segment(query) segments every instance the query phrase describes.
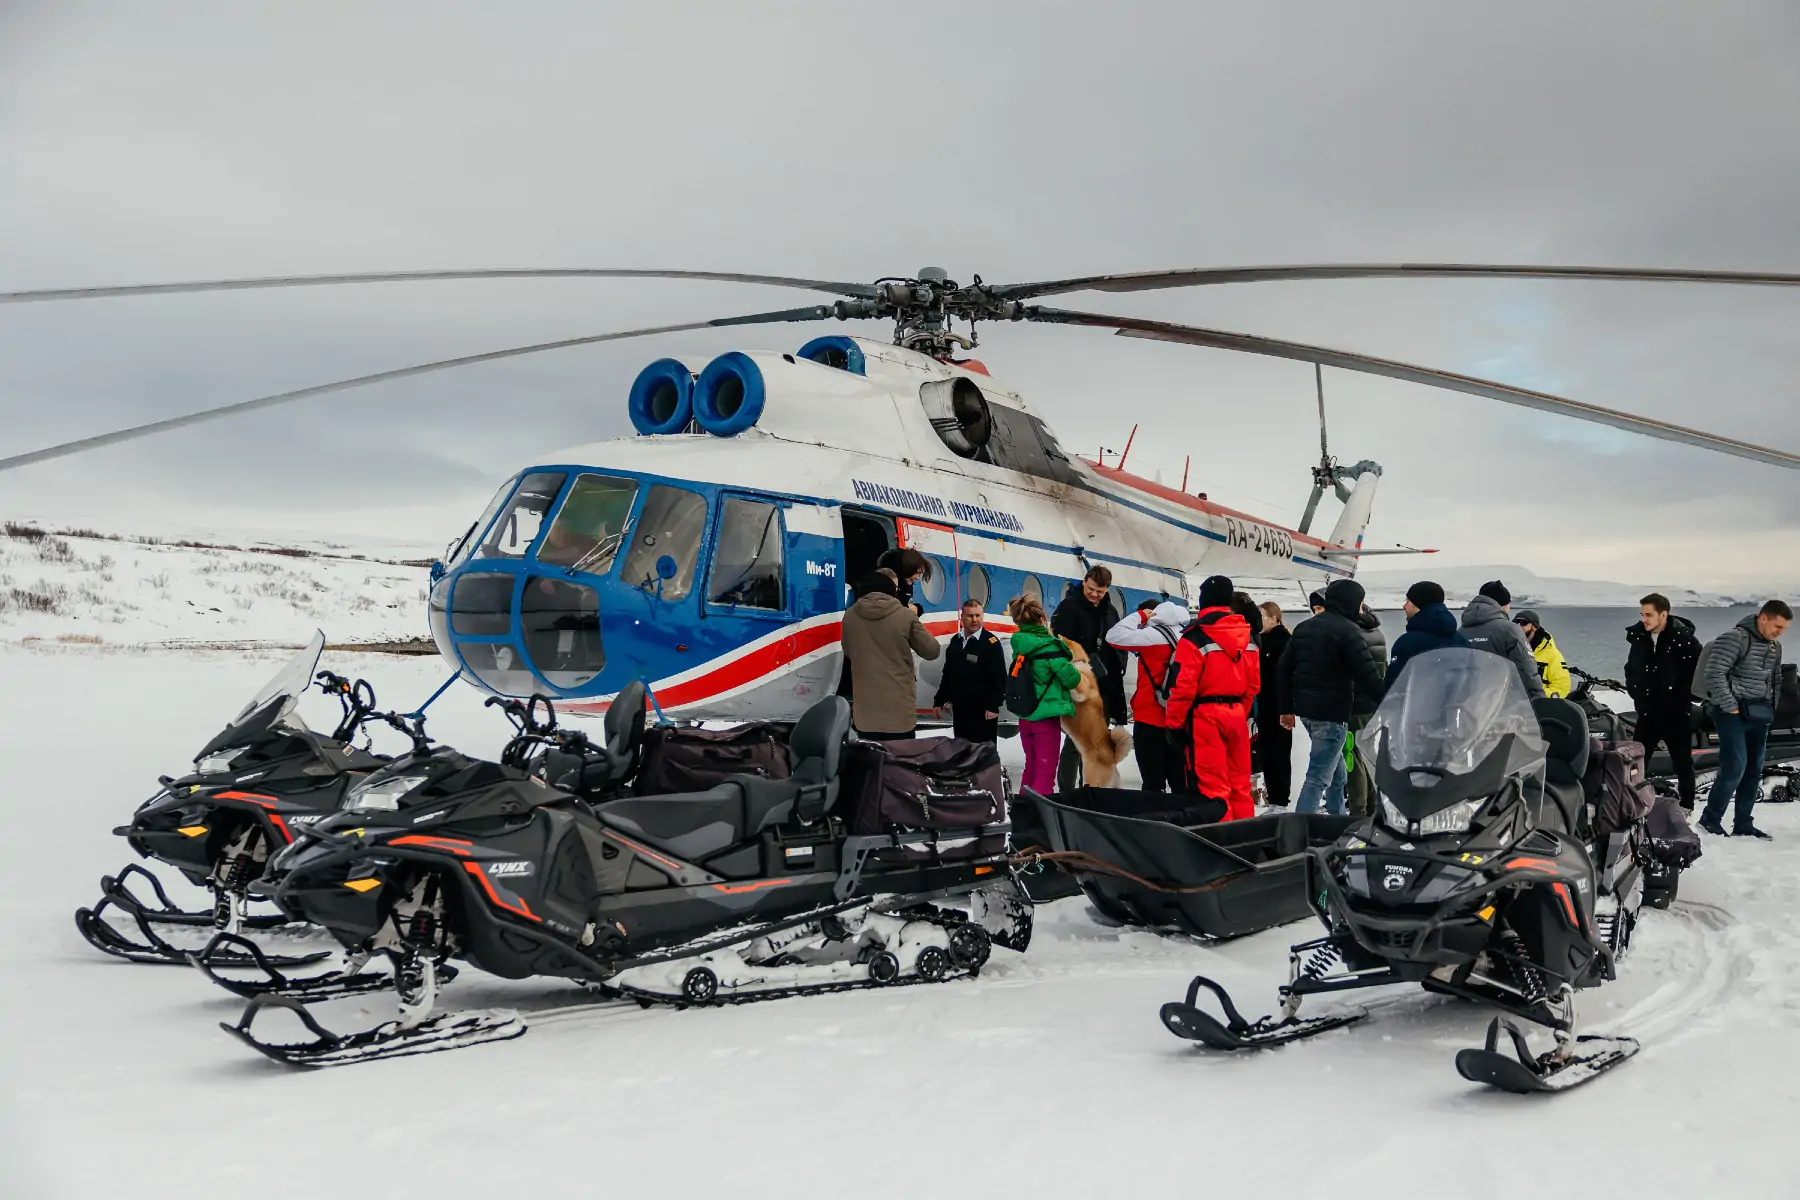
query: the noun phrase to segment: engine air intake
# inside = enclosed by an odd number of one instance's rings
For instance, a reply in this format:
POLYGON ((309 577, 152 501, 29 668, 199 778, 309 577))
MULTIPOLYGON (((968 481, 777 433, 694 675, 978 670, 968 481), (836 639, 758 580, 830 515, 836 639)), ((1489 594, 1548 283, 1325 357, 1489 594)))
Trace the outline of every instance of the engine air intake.
POLYGON ((841 335, 825 335, 810 340, 799 349, 797 357, 858 375, 866 375, 866 365, 863 351, 853 338, 841 335))
POLYGON ((700 375, 693 397, 694 417, 703 429, 716 436, 733 436, 755 425, 764 408, 765 386, 761 370, 748 355, 733 351, 716 357, 700 375))
POLYGON ((640 372, 630 390, 628 404, 630 419, 640 435, 658 435, 676 433, 686 428, 693 416, 694 376, 685 365, 671 357, 652 362, 640 372))

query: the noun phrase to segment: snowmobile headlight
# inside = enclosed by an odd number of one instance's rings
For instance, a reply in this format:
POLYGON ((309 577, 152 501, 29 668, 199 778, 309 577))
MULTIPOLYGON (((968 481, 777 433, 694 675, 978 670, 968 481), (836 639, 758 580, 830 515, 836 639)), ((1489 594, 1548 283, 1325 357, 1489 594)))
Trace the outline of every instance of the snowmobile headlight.
POLYGON ((343 810, 390 811, 398 809, 401 798, 426 781, 427 775, 394 777, 360 785, 350 790, 342 805, 343 810))
POLYGON ((1467 832, 1484 802, 1480 800, 1466 800, 1457 802, 1437 811, 1414 823, 1402 813, 1386 797, 1382 797, 1381 808, 1383 822, 1396 832, 1406 836, 1427 837, 1443 834, 1467 832))
POLYGON ((234 747, 206 756, 196 761, 196 772, 203 775, 229 773, 235 760, 246 752, 249 747, 234 747))
POLYGON ((1419 835, 1424 836, 1465 832, 1470 829, 1482 802, 1477 800, 1465 800, 1458 802, 1425 817, 1418 823, 1419 835))

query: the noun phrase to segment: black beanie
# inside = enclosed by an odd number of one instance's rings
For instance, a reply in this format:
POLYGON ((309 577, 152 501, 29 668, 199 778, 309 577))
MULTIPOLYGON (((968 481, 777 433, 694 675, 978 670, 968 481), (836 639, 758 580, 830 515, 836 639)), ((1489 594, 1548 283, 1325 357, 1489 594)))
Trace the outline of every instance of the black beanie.
POLYGON ((1310 608, 1323 608, 1325 605, 1325 593, 1321 590, 1315 590, 1308 595, 1308 604, 1310 608))
POLYGON ((1445 603, 1445 591, 1441 585, 1432 581, 1420 581, 1413 584, 1406 592, 1406 599, 1416 607, 1422 609, 1435 604, 1445 603))
POLYGON ((1207 578, 1201 583, 1198 594, 1198 608, 1228 607, 1231 605, 1235 591, 1235 585, 1231 579, 1222 575, 1215 575, 1207 578))
POLYGON ((1509 606, 1512 600, 1512 595, 1505 585, 1499 580, 1485 582, 1479 589, 1479 595, 1488 597, 1501 606, 1509 606))

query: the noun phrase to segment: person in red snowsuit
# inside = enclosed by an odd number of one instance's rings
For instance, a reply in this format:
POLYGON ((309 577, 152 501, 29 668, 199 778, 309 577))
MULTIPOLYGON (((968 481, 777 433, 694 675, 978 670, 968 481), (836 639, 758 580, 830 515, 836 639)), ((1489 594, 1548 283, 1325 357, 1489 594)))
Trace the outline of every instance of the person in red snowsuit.
POLYGON ((1261 685, 1260 655, 1252 642, 1248 622, 1231 608, 1234 587, 1230 579, 1215 575, 1202 582, 1195 619, 1184 632, 1173 656, 1174 675, 1166 708, 1169 729, 1186 733, 1191 784, 1196 794, 1227 803, 1226 821, 1253 817, 1249 718, 1261 685))

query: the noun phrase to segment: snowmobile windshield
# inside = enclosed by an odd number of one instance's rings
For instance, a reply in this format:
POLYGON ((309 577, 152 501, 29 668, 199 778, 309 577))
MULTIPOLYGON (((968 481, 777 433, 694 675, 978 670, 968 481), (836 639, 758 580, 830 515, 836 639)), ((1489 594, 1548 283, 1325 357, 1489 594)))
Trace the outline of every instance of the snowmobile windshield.
POLYGON ((300 697, 310 685, 315 674, 325 641, 323 631, 316 631, 312 639, 261 688, 230 723, 233 728, 243 725, 272 705, 279 710, 260 722, 272 725, 278 722, 302 728, 293 713, 300 697))
POLYGON ((1504 774, 1509 775, 1542 762, 1547 751, 1536 716, 1513 663, 1498 655, 1462 647, 1433 650, 1408 661, 1396 686, 1388 691, 1375 715, 1358 735, 1358 752, 1375 756, 1385 734, 1387 755, 1394 770, 1468 775, 1488 758, 1508 735, 1512 736, 1504 774))

